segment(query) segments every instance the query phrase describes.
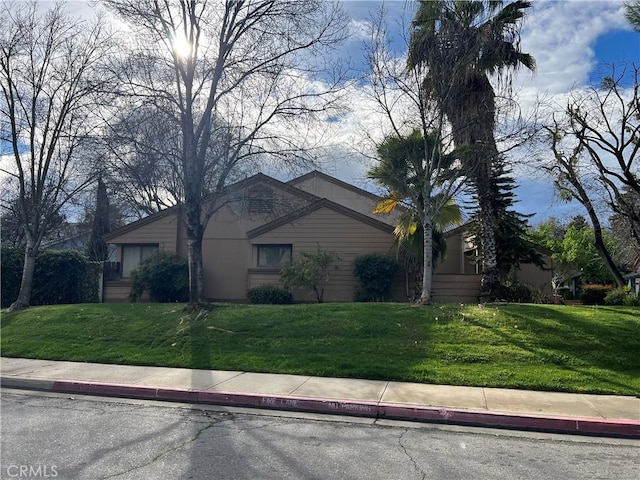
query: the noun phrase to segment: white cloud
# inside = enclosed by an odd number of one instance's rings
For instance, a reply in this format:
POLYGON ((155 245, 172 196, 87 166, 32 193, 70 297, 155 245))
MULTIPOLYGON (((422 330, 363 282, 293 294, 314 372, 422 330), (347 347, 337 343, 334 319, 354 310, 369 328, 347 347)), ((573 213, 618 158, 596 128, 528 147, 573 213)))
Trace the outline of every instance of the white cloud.
POLYGON ((537 63, 537 70, 533 78, 523 73, 518 77, 517 83, 527 88, 539 90, 552 95, 568 91, 576 84, 583 84, 588 80, 589 74, 598 62, 595 56, 594 47, 599 37, 609 31, 627 27, 623 2, 617 1, 542 1, 534 3, 532 11, 526 18, 522 31, 522 50, 534 56, 537 63))

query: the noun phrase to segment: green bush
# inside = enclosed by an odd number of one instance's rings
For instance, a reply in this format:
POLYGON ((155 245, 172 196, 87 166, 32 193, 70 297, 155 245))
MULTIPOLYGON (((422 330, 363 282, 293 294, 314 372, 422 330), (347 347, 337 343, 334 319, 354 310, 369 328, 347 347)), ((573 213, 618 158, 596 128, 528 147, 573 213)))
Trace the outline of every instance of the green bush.
MULTIPOLYGON (((96 302, 98 298, 98 284, 100 272, 100 265, 88 261, 84 255, 72 250, 40 250, 37 255, 33 278, 33 283, 30 305, 45 305, 96 302)), ((2 307, 7 307, 17 299, 21 282, 24 255, 24 251, 19 248, 2 248, 2 267, 1 271, 2 279, 2 307)))
POLYGON ((103 266, 102 262, 96 262, 87 260, 84 277, 83 280, 79 286, 79 293, 80 303, 95 303, 99 302, 100 277, 103 275, 103 266))
POLYGON ((292 293, 288 290, 274 285, 263 285, 252 288, 248 292, 248 296, 250 304, 291 304, 293 301, 292 293))
POLYGON ((625 297, 623 301, 623 306, 630 307, 635 307, 640 306, 640 297, 631 293, 631 294, 625 297))
POLYGON ((159 302, 187 302, 189 297, 189 274, 187 261, 176 256, 162 252, 158 252, 149 258, 141 262, 137 269, 132 272, 133 287, 129 297, 134 302, 140 299, 144 292, 148 291, 152 301, 159 302))
POLYGON ((607 305, 634 306, 638 303, 638 299, 634 293, 632 293, 629 287, 625 287, 621 288, 616 288, 609 291, 604 298, 604 304, 607 305))
POLYGON ((31 305, 44 305, 80 303, 82 299, 82 286, 86 278, 87 260, 83 255, 76 251, 50 251, 44 250, 38 253, 34 273, 34 280, 31 299, 31 305))
POLYGON ((531 303, 533 298, 531 289, 526 285, 516 281, 506 281, 501 285, 500 294, 501 299, 509 302, 522 303, 531 303))
POLYGON ((300 253, 290 266, 281 269, 281 279, 286 289, 293 287, 300 287, 308 290, 314 293, 318 303, 322 303, 324 299, 324 290, 329 281, 330 273, 334 261, 339 260, 338 256, 335 252, 323 251, 318 243, 316 252, 309 251, 300 253))
POLYGON ((605 298, 608 292, 612 290, 612 287, 607 285, 593 284, 582 285, 580 295, 580 299, 583 305, 603 305, 605 302, 605 298))
POLYGON ((354 274, 360 279, 360 287, 355 295, 355 300, 360 302, 387 301, 391 299, 391 289, 393 278, 399 267, 398 262, 389 256, 378 253, 362 254, 356 258, 354 262, 354 274))
POLYGON ((562 286, 564 287, 559 287, 557 290, 557 295, 561 296, 563 300, 573 300, 573 292, 572 292, 570 287, 562 286))
POLYGON ((24 260, 24 249, 13 247, 2 247, 0 252, 1 260, 1 269, 0 273, 1 279, 1 305, 3 308, 7 307, 17 299, 20 287, 22 271, 24 260))

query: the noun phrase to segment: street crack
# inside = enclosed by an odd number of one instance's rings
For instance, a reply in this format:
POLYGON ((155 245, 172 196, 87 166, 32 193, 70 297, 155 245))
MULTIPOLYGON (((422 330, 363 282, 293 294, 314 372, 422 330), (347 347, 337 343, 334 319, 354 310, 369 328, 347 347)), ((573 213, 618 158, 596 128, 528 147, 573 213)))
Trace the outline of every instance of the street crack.
POLYGON ((101 478, 106 480, 124 475, 149 466, 171 453, 175 452, 197 441, 204 432, 213 427, 233 419, 232 415, 225 416, 215 419, 206 414, 204 415, 211 419, 208 424, 198 429, 192 437, 179 444, 165 450, 155 456, 146 462, 126 470, 101 478))
POLYGON ((405 446, 402 441, 404 437, 408 432, 408 430, 404 430, 398 437, 398 444, 404 455, 408 457, 417 473, 421 475, 422 480, 424 480, 427 478, 426 474, 422 468, 418 464, 413 457, 409 452, 405 446))

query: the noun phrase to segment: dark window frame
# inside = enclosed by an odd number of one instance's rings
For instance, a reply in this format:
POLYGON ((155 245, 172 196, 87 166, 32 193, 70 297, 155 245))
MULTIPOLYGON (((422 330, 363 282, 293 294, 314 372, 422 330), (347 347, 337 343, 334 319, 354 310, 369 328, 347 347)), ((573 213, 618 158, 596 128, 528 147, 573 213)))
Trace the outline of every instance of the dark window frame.
POLYGON ((282 268, 291 265, 293 250, 292 244, 282 244, 260 244, 256 245, 257 249, 256 254, 256 264, 258 268, 282 268), (284 249, 289 252, 285 261, 282 261, 284 255, 282 254, 288 252, 282 252, 277 256, 281 258, 279 263, 270 262, 266 257, 268 254, 264 251, 267 249, 275 249, 273 248, 284 249))
POLYGON ((123 279, 128 279, 132 277, 128 273, 134 270, 142 261, 148 258, 159 251, 159 243, 133 243, 131 244, 122 244, 121 257, 121 274, 123 279), (138 257, 137 262, 133 268, 128 268, 128 265, 125 265, 125 250, 130 250, 135 248, 139 249, 139 253, 138 257), (151 255, 145 256, 143 252, 145 247, 155 248, 155 251, 151 255))

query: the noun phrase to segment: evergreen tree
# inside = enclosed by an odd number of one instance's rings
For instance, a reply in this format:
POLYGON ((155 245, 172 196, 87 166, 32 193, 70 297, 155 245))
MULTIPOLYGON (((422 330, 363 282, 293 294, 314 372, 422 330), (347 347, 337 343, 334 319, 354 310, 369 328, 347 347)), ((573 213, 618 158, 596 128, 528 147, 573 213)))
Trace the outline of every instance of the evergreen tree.
MULTIPOLYGON (((492 196, 492 210, 496 212, 497 228, 495 232, 498 269, 501 281, 504 281, 509 273, 524 263, 530 263, 543 268, 545 265, 542 256, 537 250, 528 233, 528 219, 533 215, 526 215, 515 211, 513 207, 516 202, 514 191, 516 187, 514 179, 510 175, 510 171, 502 157, 500 160, 495 162, 492 169, 492 190, 497 193, 492 196)), ((477 239, 479 234, 479 224, 478 219, 481 212, 477 208, 472 217, 472 225, 471 232, 477 239)), ((474 202, 477 195, 474 193, 474 202)))
POLYGON ((86 254, 91 261, 106 261, 108 257, 108 250, 106 242, 103 239, 103 235, 109 232, 110 228, 109 221, 109 203, 106 186, 102 179, 99 177, 96 198, 96 208, 93 220, 91 235, 86 248, 86 254))

